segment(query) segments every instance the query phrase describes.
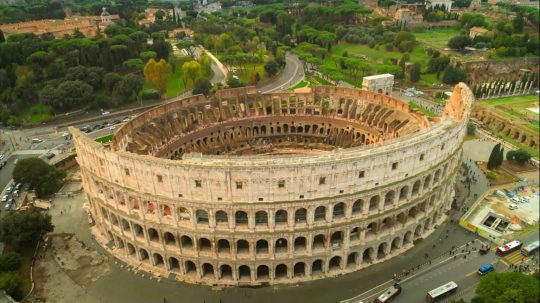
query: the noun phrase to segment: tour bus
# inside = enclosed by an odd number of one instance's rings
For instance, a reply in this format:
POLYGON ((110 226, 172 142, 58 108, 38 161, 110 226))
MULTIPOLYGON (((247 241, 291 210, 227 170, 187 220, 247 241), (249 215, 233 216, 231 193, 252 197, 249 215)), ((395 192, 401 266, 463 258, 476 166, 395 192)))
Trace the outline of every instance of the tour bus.
POLYGON ((540 241, 537 240, 529 244, 521 249, 521 253, 525 256, 528 256, 535 252, 535 251, 539 249, 540 245, 540 241))
POLYGON ((455 282, 451 281, 447 283, 428 292, 426 296, 426 300, 431 303, 436 302, 455 292, 457 290, 458 286, 455 282))
POLYGON ((376 303, 384 303, 391 302, 391 300, 400 294, 402 289, 400 285, 396 283, 391 287, 385 290, 386 291, 373 301, 376 303))
POLYGON ((514 240, 514 241, 509 242, 497 248, 496 254, 500 256, 504 256, 510 253, 518 250, 522 247, 523 243, 518 240, 514 240))

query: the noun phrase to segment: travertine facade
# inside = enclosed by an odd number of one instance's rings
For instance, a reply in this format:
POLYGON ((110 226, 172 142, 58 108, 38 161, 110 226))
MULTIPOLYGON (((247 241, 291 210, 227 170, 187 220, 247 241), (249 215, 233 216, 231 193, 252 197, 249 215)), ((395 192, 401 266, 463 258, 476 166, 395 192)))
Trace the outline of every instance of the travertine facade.
POLYGON ((394 75, 390 74, 378 74, 380 75, 375 75, 363 77, 362 89, 372 92, 387 94, 387 95, 391 93, 393 89, 394 79, 394 75))
POLYGON ((435 225, 443 219, 452 202, 455 173, 459 165, 462 142, 473 97, 470 91, 463 83, 456 87, 443 117, 431 123, 419 114, 410 112, 406 104, 387 96, 355 89, 334 87, 315 87, 304 93, 283 92, 259 95, 254 88, 223 90, 211 99, 197 96, 157 107, 134 119, 118 130, 111 146, 102 146, 75 129, 71 129, 92 214, 98 228, 108 239, 115 255, 124 261, 164 275, 173 274, 181 281, 219 285, 260 285, 286 283, 324 278, 354 271, 391 258, 412 247, 413 241, 430 233, 435 225))

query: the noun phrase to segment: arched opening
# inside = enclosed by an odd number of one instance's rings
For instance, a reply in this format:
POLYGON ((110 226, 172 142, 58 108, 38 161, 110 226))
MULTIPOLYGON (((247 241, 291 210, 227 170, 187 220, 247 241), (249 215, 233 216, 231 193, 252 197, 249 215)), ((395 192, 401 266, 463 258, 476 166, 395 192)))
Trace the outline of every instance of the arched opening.
POLYGON ((416 239, 420 237, 421 237, 422 233, 422 226, 421 224, 417 226, 415 230, 414 237, 416 239))
POLYGON ((296 209, 295 216, 295 223, 298 224, 306 223, 307 221, 307 211, 305 208, 301 208, 297 210, 296 209))
POLYGON ((373 248, 368 248, 363 251, 362 259, 363 263, 371 264, 373 261, 373 252, 374 254, 373 248))
POLYGON ((261 239, 256 242, 256 254, 266 254, 269 252, 268 243, 266 240, 261 239))
POLYGON ((377 232, 377 226, 376 222, 372 222, 367 226, 366 231, 366 237, 375 236, 377 232))
POLYGON ((178 259, 174 258, 175 257, 170 257, 169 260, 169 270, 174 271, 179 271, 180 269, 180 265, 178 259))
POLYGON ((177 214, 179 223, 188 223, 190 220, 190 213, 187 209, 183 207, 179 207, 177 210, 177 214))
POLYGON ((305 263, 301 262, 299 262, 294 265, 294 277, 304 277, 305 275, 305 263))
POLYGON ((382 221, 381 232, 385 232, 391 229, 393 225, 391 217, 387 217, 382 221))
POLYGON ((130 256, 134 256, 136 254, 136 250, 134 246, 130 243, 127 244, 128 249, 128 253, 130 256))
POLYGON ((396 237, 392 242, 391 248, 391 252, 393 252, 400 249, 401 247, 401 239, 400 237, 396 237))
POLYGON ((281 238, 277 240, 276 239, 275 248, 275 253, 287 253, 287 241, 285 238, 281 238))
POLYGON ((237 253, 240 254, 249 254, 249 242, 246 240, 242 239, 237 241, 237 253))
POLYGON ((210 252, 212 248, 212 245, 209 239, 205 238, 200 238, 199 241, 199 251, 202 252, 210 252))
POLYGON ((144 249, 140 248, 142 249, 139 249, 140 262, 141 261, 149 261, 149 257, 148 252, 144 249))
POLYGON ((379 206, 379 196, 374 196, 370 199, 369 206, 369 211, 372 212, 378 210, 379 206))
POLYGON ((399 201, 402 201, 407 199, 409 189, 408 186, 405 186, 401 188, 400 191, 399 197, 399 201))
POLYGON ((280 279, 287 278, 287 266, 284 264, 280 264, 276 266, 275 273, 275 277, 276 279, 280 279))
POLYGON ((176 240, 175 236, 171 233, 169 232, 165 232, 164 235, 164 240, 166 245, 176 245, 176 240))
POLYGON ((159 242, 159 236, 157 230, 153 228, 149 228, 148 231, 148 236, 150 241, 159 242))
POLYGON ((355 201, 352 207, 352 214, 355 215, 361 214, 363 210, 363 205, 364 201, 361 199, 359 199, 355 201))
POLYGON ((257 211, 255 215, 255 222, 256 226, 268 226, 268 216, 266 212, 264 211, 257 211))
POLYGON ((154 263, 155 266, 164 266, 164 261, 163 257, 159 254, 158 253, 154 253, 153 255, 154 263))
POLYGON ((394 191, 390 191, 386 193, 385 198, 385 206, 387 207, 393 204, 395 196, 395 192, 394 191))
POLYGON ((235 214, 235 222, 237 226, 247 226, 248 224, 248 216, 246 212, 242 211, 237 211, 235 214))
POLYGON ((261 265, 257 267, 257 280, 269 280, 270 276, 269 275, 269 270, 268 266, 264 265, 261 265))
POLYGON ((251 271, 249 267, 245 265, 243 265, 239 267, 239 280, 242 281, 251 281, 251 271))
POLYGON ((197 210, 196 213, 196 220, 197 224, 208 224, 208 214, 206 211, 202 210, 197 210))
POLYGON ((226 212, 224 211, 217 211, 215 215, 215 219, 217 224, 227 224, 228 222, 228 216, 226 212))
POLYGON ((335 256, 331 258, 329 262, 329 270, 330 272, 340 270, 341 268, 341 257, 339 256, 335 256))
POLYGON ((121 225, 124 231, 130 231, 130 225, 128 221, 124 219, 121 220, 121 225))
POLYGON ((356 252, 352 252, 354 253, 350 253, 347 258, 347 267, 350 268, 354 268, 358 263, 358 253, 356 252))
POLYGON ((116 215, 112 213, 111 214, 111 223, 116 226, 118 226, 118 219, 116 215))
POLYGON ((326 209, 324 206, 320 206, 316 208, 314 214, 314 221, 317 222, 322 222, 326 220, 326 209))
POLYGON ((331 236, 331 241, 332 249, 339 249, 341 246, 343 242, 343 233, 340 231, 335 231, 331 236))
POLYGON ((377 253, 377 259, 382 259, 386 257, 387 253, 388 244, 385 242, 384 242, 379 245, 377 253))
POLYGON ((417 209, 415 205, 414 207, 410 208, 408 213, 409 217, 414 218, 415 218, 417 214, 417 209))
POLYGON ((228 240, 224 239, 219 239, 217 245, 218 253, 230 253, 230 244, 228 240))
POLYGON ((438 182, 440 178, 440 175, 441 171, 439 168, 439 171, 438 169, 434 175, 433 183, 434 182, 438 182))
POLYGON ((181 237, 181 245, 183 249, 193 249, 193 243, 192 239, 188 236, 185 235, 181 237))
POLYGON ((299 253, 301 252, 305 252, 307 248, 306 243, 307 242, 305 237, 297 237, 294 242, 294 246, 295 252, 299 253))
POLYGON ((420 182, 419 180, 417 181, 413 184, 412 193, 413 197, 414 196, 418 194, 420 189, 420 182))
POLYGON ((144 237, 144 234, 143 229, 140 224, 136 224, 132 225, 134 226, 135 235, 138 237, 144 237))
POLYGON ((360 232, 359 227, 355 227, 351 229, 349 235, 350 241, 356 241, 360 240, 360 232))
POLYGON ((424 182, 423 187, 424 190, 426 190, 430 187, 431 183, 431 175, 429 175, 425 178, 424 182))
POLYGON ((190 261, 186 261, 185 264, 184 269, 185 267, 185 274, 192 275, 196 274, 197 272, 196 266, 194 262, 190 261))
POLYGON ((319 260, 315 260, 312 264, 311 271, 311 273, 313 276, 318 275, 323 273, 323 264, 322 260, 318 259, 319 260))
POLYGON ((404 212, 400 213, 399 213, 397 217, 397 223, 405 224, 406 222, 406 217, 404 212))
POLYGON ((345 217, 345 204, 342 202, 341 202, 334 205, 333 210, 333 218, 334 220, 341 219, 345 217))
POLYGON ((287 211, 283 210, 278 210, 275 214, 275 220, 276 226, 282 225, 286 225, 287 223, 287 211))
POLYGON ((233 279, 232 270, 231 266, 227 265, 228 264, 224 264, 220 266, 220 279, 227 279, 231 280, 233 279))
POLYGON ((202 267, 202 274, 203 278, 214 278, 214 269, 213 265, 208 263, 204 263, 202 267))
POLYGON ((412 233, 411 231, 407 231, 409 232, 405 233, 403 241, 403 245, 412 243, 412 233))
POLYGON ((314 237, 313 244, 313 249, 324 249, 325 247, 325 237, 323 234, 319 234, 314 237))

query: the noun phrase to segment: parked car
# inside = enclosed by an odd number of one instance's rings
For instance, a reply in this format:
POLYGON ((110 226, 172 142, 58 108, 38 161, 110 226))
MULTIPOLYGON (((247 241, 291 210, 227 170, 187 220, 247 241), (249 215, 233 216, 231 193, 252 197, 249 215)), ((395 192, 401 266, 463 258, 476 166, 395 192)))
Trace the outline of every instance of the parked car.
POLYGON ((4 195, 0 201, 3 203, 7 202, 7 201, 9 197, 8 195, 4 195))
POLYGON ((6 190, 6 193, 9 194, 13 191, 13 186, 9 186, 6 190))
POLYGON ((55 154, 51 152, 49 152, 46 154, 46 158, 50 160, 51 159, 55 156, 55 154))
POLYGON ((4 209, 5 211, 9 211, 11 209, 12 205, 8 203, 9 204, 5 204, 4 209))
POLYGON ((0 154, 0 160, 3 160, 5 156, 4 154, 0 154))
POLYGON ((30 141, 33 143, 40 143, 44 141, 38 138, 35 138, 30 141))
POLYGON ((18 190, 14 190, 13 195, 13 196, 18 197, 20 196, 20 191, 18 190))
POLYGON ((16 184, 15 187, 16 190, 20 190, 23 184, 20 182, 16 184))
POLYGON ((7 163, 6 161, 0 161, 0 169, 4 167, 7 163))
POLYGON ((105 111, 100 114, 104 115, 108 115, 111 113, 109 111, 105 111))

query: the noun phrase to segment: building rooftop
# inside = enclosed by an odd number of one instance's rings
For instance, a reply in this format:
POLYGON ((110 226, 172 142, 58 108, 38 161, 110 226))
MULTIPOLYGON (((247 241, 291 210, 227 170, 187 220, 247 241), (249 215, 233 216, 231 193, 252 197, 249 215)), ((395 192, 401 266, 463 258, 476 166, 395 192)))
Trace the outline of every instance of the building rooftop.
POLYGON ((386 73, 387 74, 383 74, 368 76, 362 78, 369 80, 373 80, 385 78, 392 77, 393 79, 394 75, 386 73))

